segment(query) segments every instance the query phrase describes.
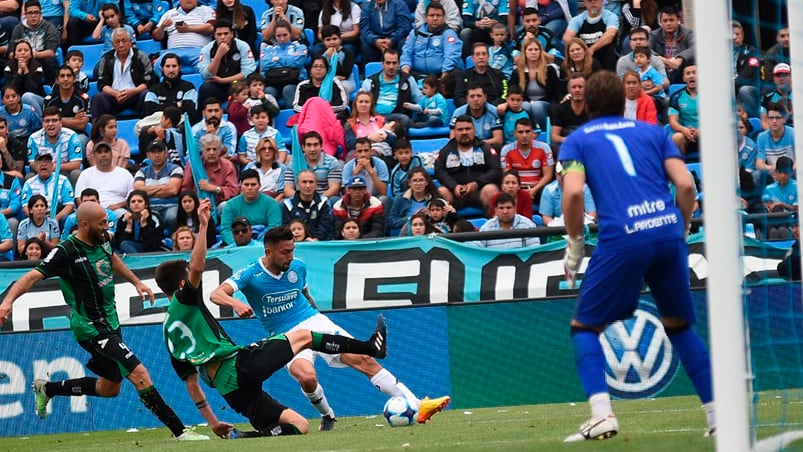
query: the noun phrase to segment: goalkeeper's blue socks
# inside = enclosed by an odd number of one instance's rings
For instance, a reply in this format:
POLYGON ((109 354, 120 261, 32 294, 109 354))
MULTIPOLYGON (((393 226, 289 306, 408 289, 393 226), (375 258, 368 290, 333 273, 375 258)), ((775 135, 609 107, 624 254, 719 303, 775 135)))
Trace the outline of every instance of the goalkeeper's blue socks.
POLYGON ((701 339, 691 327, 688 326, 680 328, 671 328, 667 329, 667 334, 673 347, 678 354, 685 370, 703 404, 707 404, 713 400, 710 359, 707 348, 701 339))
POLYGON ((604 353, 600 343, 598 333, 590 330, 579 328, 572 328, 572 341, 575 354, 578 375, 587 396, 608 392, 608 387, 605 378, 605 362, 604 353))

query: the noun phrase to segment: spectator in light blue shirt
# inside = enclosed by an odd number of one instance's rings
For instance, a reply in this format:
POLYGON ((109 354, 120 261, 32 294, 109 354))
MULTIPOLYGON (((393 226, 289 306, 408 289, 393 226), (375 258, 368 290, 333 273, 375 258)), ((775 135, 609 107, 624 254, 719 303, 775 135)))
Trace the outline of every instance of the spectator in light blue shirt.
MULTIPOLYGON (((516 213, 516 207, 515 202, 511 195, 504 193, 500 193, 496 199, 496 216, 488 221, 480 228, 480 232, 491 231, 498 231, 520 229, 531 229, 537 227, 533 221, 523 216, 516 213)), ((501 249, 507 249, 538 245, 541 243, 539 237, 510 237, 512 238, 485 240, 480 240, 473 243, 486 248, 501 249)))

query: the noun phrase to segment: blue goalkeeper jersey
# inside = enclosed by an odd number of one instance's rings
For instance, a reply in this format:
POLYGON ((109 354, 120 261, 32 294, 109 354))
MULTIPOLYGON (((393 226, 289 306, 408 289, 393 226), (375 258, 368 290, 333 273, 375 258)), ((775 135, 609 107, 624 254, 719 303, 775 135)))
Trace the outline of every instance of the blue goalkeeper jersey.
POLYGON ((275 275, 266 270, 260 258, 224 281, 236 290, 240 290, 245 296, 256 316, 270 336, 286 332, 296 325, 318 313, 303 293, 306 283, 307 269, 304 263, 297 259, 293 260, 288 270, 279 275, 275 275))
POLYGON ((627 248, 657 241, 684 237, 684 220, 680 209, 675 205, 667 184, 668 177, 664 168, 664 161, 670 158, 682 158, 680 152, 663 130, 656 126, 620 117, 602 117, 590 121, 571 134, 561 146, 560 156, 564 169, 571 165, 568 161, 576 161, 584 165, 586 180, 596 204, 599 220, 599 248, 611 250, 627 248))

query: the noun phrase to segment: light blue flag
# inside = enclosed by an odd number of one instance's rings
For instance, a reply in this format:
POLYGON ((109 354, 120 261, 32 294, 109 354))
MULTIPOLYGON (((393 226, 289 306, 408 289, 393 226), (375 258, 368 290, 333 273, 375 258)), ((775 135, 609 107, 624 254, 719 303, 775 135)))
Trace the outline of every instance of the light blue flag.
POLYGON ((292 168, 294 176, 294 180, 296 180, 300 171, 308 168, 300 143, 298 135, 298 125, 294 125, 291 130, 291 144, 292 164, 292 168))
POLYGON ((327 73, 322 83, 321 87, 319 91, 319 97, 330 103, 332 99, 334 81, 336 74, 337 63, 338 61, 337 52, 334 52, 329 61, 329 68, 327 73))
POLYGON ((186 139, 185 148, 192 171, 193 178, 197 193, 200 199, 209 199, 212 207, 212 212, 216 212, 216 202, 215 195, 200 189, 198 185, 198 181, 208 178, 201 158, 201 154, 192 132, 192 128, 190 124, 190 119, 185 111, 184 116, 185 135, 186 139))

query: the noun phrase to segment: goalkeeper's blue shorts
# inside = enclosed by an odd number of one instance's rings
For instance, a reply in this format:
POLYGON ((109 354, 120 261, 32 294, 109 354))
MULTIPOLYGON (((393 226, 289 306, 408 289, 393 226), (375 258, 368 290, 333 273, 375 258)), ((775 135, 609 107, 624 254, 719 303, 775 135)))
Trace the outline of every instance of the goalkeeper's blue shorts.
POLYGON ((587 326, 601 326, 631 317, 636 308, 644 283, 649 287, 653 298, 661 316, 682 318, 689 324, 695 323, 696 317, 689 287, 688 244, 682 239, 673 239, 649 244, 641 244, 629 249, 610 252, 595 250, 592 255, 581 284, 580 293, 576 303, 574 319, 587 326))

